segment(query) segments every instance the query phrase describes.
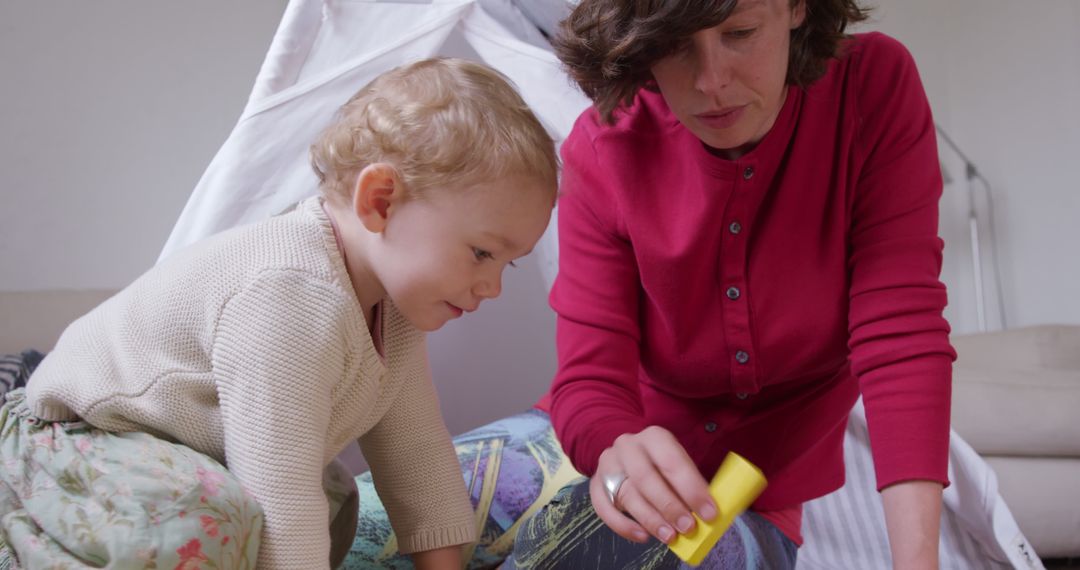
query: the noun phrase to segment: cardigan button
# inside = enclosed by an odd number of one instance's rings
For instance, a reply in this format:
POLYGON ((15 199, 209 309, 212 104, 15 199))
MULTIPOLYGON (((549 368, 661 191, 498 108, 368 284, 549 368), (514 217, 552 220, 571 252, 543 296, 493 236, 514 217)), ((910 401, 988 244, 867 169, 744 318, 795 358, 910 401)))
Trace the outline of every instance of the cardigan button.
POLYGON ((709 433, 712 433, 716 431, 718 426, 715 422, 709 421, 711 422, 707 422, 704 426, 704 430, 709 433))
POLYGON ((735 355, 735 360, 740 364, 745 364, 749 361, 750 357, 748 353, 742 350, 738 350, 735 355))
POLYGON ((729 299, 734 300, 738 300, 741 294, 740 290, 736 287, 732 286, 727 289, 726 294, 729 299))
POLYGON ((742 228, 741 224, 736 221, 729 224, 729 232, 732 234, 738 234, 741 232, 742 228))
POLYGON ((753 177, 754 173, 755 172, 753 167, 752 166, 748 166, 744 169, 743 173, 743 177, 745 180, 749 180, 753 177))

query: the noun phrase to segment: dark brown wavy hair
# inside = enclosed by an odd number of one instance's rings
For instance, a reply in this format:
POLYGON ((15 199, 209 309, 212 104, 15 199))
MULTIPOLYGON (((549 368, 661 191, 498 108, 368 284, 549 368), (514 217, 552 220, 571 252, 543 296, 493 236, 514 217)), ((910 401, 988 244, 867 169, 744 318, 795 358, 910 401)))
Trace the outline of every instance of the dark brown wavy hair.
MULTIPOLYGON (((697 31, 718 25, 730 16, 739 0, 581 0, 569 17, 560 24, 560 31, 552 41, 555 51, 570 75, 593 102, 604 120, 610 122, 614 110, 621 105, 629 104, 638 90, 652 79, 650 69, 655 62, 669 54, 685 39, 697 31)), ((792 31, 786 83, 805 86, 823 76, 829 59, 838 55, 847 25, 867 19, 869 10, 859 6, 857 0, 801 0, 807 4, 804 24, 792 31)), ((800 0, 790 0, 792 7, 800 0)))

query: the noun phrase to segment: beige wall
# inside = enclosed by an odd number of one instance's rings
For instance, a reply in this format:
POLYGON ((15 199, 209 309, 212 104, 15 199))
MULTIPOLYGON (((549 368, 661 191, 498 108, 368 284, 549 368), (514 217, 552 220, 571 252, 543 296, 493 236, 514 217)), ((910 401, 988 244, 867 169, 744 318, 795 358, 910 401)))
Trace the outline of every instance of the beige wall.
POLYGON ((285 5, 285 0, 187 0, 180 2, 122 0, 0 1, 0 212, 0 291, 121 288, 152 265, 195 183, 238 118, 285 5))
POLYGON ((31 348, 47 352, 53 347, 60 333, 68 323, 111 296, 112 290, 60 291, 41 291, 0 292, 0 336, 0 354, 12 354, 31 348))
MULTIPOLYGON (((0 2, 0 192, 3 216, 0 237, 0 291, 92 290, 76 296, 80 302, 128 283, 152 264, 193 186, 238 117, 286 1, 282 0, 195 0, 170 2, 51 0, 47 2, 0 2)), ((1080 104, 1080 4, 1070 0, 1042 0, 1036 5, 999 0, 880 0, 874 26, 906 41, 920 66, 935 114, 995 185, 1006 301, 1011 324, 1080 323, 1080 254, 1080 104)), ((554 322, 535 260, 508 273, 504 297, 431 337, 431 356, 451 431, 460 431, 522 409, 543 391, 554 370, 554 322)), ((948 242, 945 275, 951 291, 950 317, 957 331, 974 331, 962 189, 949 188, 943 206, 943 234, 948 242)), ((11 331, 24 326, 15 306, 0 303, 0 321, 11 331)))
MULTIPOLYGON (((866 27, 883 31, 903 41, 914 55, 936 117, 993 186, 1004 298, 1009 327, 1048 323, 1080 324, 1080 157, 1080 3, 1073 0, 1042 0, 1036 3, 999 0, 876 0, 875 21, 866 27)), ((950 306, 946 312, 956 332, 976 331, 969 234, 966 219, 968 202, 962 167, 953 151, 942 149, 943 163, 957 181, 946 187, 942 205, 942 237, 947 241, 943 277, 950 288, 950 306)), ((991 329, 999 325, 990 256, 983 259, 991 329)), ((978 204, 983 251, 989 250, 987 208, 980 193, 978 204)))

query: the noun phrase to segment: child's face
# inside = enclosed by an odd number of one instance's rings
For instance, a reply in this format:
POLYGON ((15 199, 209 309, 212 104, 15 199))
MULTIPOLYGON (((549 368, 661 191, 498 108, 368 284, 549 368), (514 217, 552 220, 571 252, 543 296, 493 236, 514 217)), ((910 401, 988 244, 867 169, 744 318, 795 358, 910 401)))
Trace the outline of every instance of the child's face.
POLYGON ((432 189, 423 196, 399 205, 388 218, 384 236, 384 248, 376 272, 387 295, 410 322, 421 330, 434 331, 450 320, 477 309, 481 301, 499 296, 501 289, 502 272, 512 261, 529 253, 548 225, 553 205, 550 191, 531 179, 510 178, 496 182, 464 188, 432 189))

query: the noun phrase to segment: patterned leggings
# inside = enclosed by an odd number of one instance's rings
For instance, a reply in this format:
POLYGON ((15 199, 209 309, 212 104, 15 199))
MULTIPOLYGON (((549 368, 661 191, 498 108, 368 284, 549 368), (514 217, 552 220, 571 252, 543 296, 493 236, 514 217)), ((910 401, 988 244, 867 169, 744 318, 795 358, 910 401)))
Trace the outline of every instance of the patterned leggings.
MULTIPOLYGON (((495 568, 502 564, 503 570, 538 569, 630 568, 649 570, 687 567, 658 540, 639 545, 616 536, 595 514, 590 504, 587 480, 573 469, 558 443, 547 415, 536 409, 480 427, 453 440, 475 511, 480 540, 467 548, 466 557, 470 569, 495 568)), ((739 517, 699 567, 782 570, 795 568, 796 546, 768 521, 750 511, 739 517)), ((370 568, 413 569, 410 559, 397 553, 397 545, 385 511, 375 492, 369 472, 355 478, 360 496, 358 533, 343 567, 356 570, 370 568)))
MULTIPOLYGON (((35 418, 25 403, 25 391, 20 388, 6 394, 6 402, 0 412, 0 570, 18 566, 26 568, 255 568, 262 529, 262 510, 231 473, 211 458, 186 447, 142 433, 109 433, 81 421, 51 422, 35 418)), ((331 508, 334 563, 340 562, 353 535, 356 509, 353 479, 344 466, 335 462, 324 470, 324 486, 331 508)))

